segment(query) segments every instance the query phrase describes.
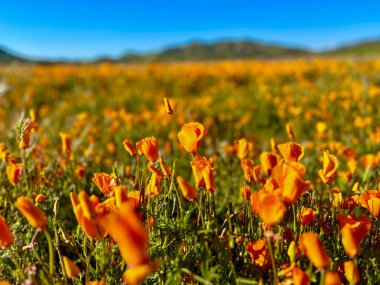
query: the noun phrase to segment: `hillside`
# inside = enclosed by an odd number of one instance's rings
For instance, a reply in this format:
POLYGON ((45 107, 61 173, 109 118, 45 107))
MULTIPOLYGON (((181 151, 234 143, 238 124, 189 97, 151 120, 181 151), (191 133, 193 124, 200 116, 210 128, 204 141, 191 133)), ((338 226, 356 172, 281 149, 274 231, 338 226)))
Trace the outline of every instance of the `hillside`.
POLYGON ((16 56, 9 52, 4 49, 1 49, 0 47, 0 63, 4 63, 21 62, 25 62, 25 59, 24 59, 20 57, 16 56))
POLYGON ((339 48, 324 52, 325 55, 344 56, 361 57, 377 56, 380 56, 380 39, 379 41, 375 41, 363 42, 356 44, 350 45, 346 45, 339 48))

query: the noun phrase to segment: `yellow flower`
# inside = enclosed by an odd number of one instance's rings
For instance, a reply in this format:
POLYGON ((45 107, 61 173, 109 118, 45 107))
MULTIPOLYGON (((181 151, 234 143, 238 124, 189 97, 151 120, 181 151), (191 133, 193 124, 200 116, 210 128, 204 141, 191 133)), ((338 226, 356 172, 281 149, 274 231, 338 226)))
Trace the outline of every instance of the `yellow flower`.
POLYGON ((139 154, 143 154, 149 161, 154 162, 158 159, 158 143, 155 137, 149 137, 139 141, 136 145, 138 149, 139 153, 139 154))
POLYGON ((202 124, 201 124, 197 122, 191 122, 184 125, 181 130, 178 134, 178 138, 181 144, 187 152, 194 154, 198 149, 200 145, 200 143, 207 133, 207 131, 202 124))
POLYGON ((327 184, 331 184, 334 180, 336 176, 338 164, 339 164, 337 157, 333 155, 329 154, 328 150, 324 150, 323 163, 323 169, 319 171, 319 175, 323 182, 327 184))
POLYGON ((63 255, 63 260, 66 274, 69 279, 73 279, 79 277, 80 273, 80 271, 79 267, 74 264, 68 257, 64 256, 63 255))
POLYGON ((8 180, 13 184, 17 184, 22 173, 23 167, 24 166, 20 163, 14 163, 16 164, 10 163, 6 168, 6 172, 8 180))
POLYGON ((192 201, 196 200, 197 198, 197 190, 187 182, 181 176, 177 176, 177 182, 181 190, 183 195, 187 200, 192 201))

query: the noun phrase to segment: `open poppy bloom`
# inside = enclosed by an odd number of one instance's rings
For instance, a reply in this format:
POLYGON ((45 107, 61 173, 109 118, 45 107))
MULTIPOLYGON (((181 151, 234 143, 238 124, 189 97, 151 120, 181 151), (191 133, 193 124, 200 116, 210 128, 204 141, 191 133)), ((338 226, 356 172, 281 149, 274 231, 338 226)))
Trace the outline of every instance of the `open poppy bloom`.
POLYGON ((283 181, 282 194, 283 199, 286 204, 291 205, 297 202, 297 201, 304 193, 308 191, 310 184, 306 182, 300 177, 296 171, 293 171, 286 176, 283 181))
POLYGON ((14 239, 9 227, 6 223, 4 218, 1 214, 0 217, 0 249, 3 249, 13 244, 14 239))
POLYGON ((251 195, 251 202, 252 210, 258 214, 263 221, 267 226, 272 226, 280 221, 283 217, 286 211, 286 207, 279 196, 275 193, 263 190, 259 190, 261 191, 255 192, 251 195))
POLYGON ((297 216, 298 219, 302 225, 303 226, 307 226, 315 220, 317 214, 316 213, 313 209, 309 208, 303 206, 297 216))
POLYGON ((300 238, 300 249, 303 254, 309 259, 316 268, 321 269, 325 269, 329 267, 330 263, 330 258, 323 246, 316 233, 312 232, 308 232, 303 234, 302 234, 300 238))
POLYGON ((302 158, 304 154, 304 152, 303 148, 300 144, 292 142, 288 142, 288 143, 278 145, 278 148, 286 163, 296 161, 300 161, 302 158))
POLYGON ((336 156, 329 154, 328 150, 324 150, 323 163, 323 169, 319 171, 319 175, 323 182, 327 184, 331 184, 334 180, 336 176, 337 172, 337 168, 339 164, 339 162, 336 156))
POLYGON ((266 269, 270 267, 271 265, 270 253, 268 248, 267 247, 267 242, 265 238, 263 238, 258 240, 246 243, 245 247, 253 261, 257 266, 266 269))
POLYGON ((377 219, 380 215, 380 191, 378 190, 368 190, 359 195, 359 201, 358 201, 361 206, 365 208, 377 219))
POLYGON ((16 200, 15 205, 18 210, 22 213, 32 227, 40 229, 44 229, 47 225, 47 219, 43 211, 32 203, 27 197, 21 196, 16 200))
POLYGON ((214 166, 212 160, 212 159, 207 160, 205 157, 198 155, 197 154, 191 162, 191 165, 196 183, 196 187, 198 188, 202 187, 207 189, 210 192, 214 192, 215 184, 213 174, 214 166))
POLYGON ((271 174, 272 170, 277 164, 280 160, 281 158, 276 154, 272 152, 262 152, 260 156, 260 162, 263 169, 266 174, 269 175, 271 174))
POLYGON ((156 138, 154 137, 148 137, 139 141, 136 145, 138 149, 139 154, 143 154, 149 161, 153 163, 154 162, 158 159, 159 154, 158 153, 158 143, 156 138))
POLYGON ((203 139, 207 133, 207 131, 202 124, 201 124, 197 122, 191 122, 184 125, 178 134, 178 137, 179 141, 186 151, 193 154, 197 151, 200 145, 200 143, 203 139))
POLYGON ((103 193, 111 196, 113 195, 113 191, 115 186, 119 185, 119 183, 115 174, 114 173, 110 174, 104 173, 95 173, 93 178, 92 179, 92 180, 98 187, 103 193))

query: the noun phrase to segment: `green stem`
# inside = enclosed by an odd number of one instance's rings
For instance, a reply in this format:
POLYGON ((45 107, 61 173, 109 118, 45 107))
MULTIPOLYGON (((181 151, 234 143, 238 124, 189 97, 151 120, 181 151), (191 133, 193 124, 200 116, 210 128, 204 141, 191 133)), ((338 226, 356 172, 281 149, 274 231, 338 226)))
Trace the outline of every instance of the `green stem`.
POLYGON ((279 283, 278 280, 277 272, 274 256, 271 242, 270 237, 267 237, 266 240, 267 240, 267 244, 268 246, 271 259, 273 275, 274 275, 275 284, 277 284, 279 283))
POLYGON ((50 275, 53 275, 54 273, 54 252, 53 243, 50 235, 47 229, 45 228, 43 231, 48 243, 49 253, 49 271, 50 275))
POLYGON ((320 283, 318 284, 323 285, 324 285, 325 277, 326 270, 323 269, 321 272, 321 274, 320 283))

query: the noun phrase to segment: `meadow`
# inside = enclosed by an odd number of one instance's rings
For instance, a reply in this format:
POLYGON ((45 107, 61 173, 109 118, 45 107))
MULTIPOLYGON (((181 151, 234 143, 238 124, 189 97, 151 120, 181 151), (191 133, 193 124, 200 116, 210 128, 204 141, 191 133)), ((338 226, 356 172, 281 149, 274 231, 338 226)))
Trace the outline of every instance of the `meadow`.
POLYGON ((108 64, 0 65, 0 256, 0 284, 202 284, 380 284, 380 178, 380 60, 360 60, 311 58, 295 60, 233 61, 145 64, 136 65, 108 64))

